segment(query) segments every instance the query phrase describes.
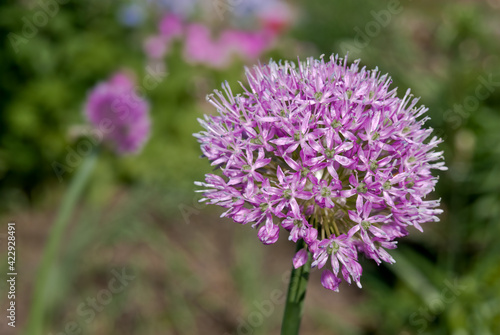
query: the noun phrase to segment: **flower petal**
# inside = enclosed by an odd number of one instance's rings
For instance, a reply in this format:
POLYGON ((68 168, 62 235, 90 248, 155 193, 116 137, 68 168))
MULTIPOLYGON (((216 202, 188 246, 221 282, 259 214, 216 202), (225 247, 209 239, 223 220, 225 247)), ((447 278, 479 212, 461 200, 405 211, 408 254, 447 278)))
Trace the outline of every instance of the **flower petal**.
POLYGON ((295 269, 299 268, 300 267, 306 263, 309 257, 308 252, 307 253, 306 249, 300 249, 295 255, 293 259, 293 265, 295 269))
POLYGON ((326 269, 322 272, 321 278, 321 282, 323 286, 327 289, 337 292, 338 292, 338 287, 341 281, 341 279, 340 279, 333 274, 330 270, 326 269))

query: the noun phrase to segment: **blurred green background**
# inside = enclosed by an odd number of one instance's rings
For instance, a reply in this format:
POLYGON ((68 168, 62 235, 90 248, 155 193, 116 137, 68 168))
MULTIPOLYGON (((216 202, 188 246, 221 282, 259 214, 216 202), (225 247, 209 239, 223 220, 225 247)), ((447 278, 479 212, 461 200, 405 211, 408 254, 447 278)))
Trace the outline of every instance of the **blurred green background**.
MULTIPOLYGON (((340 294, 327 291, 320 286, 319 273, 313 271, 306 301, 302 334, 454 334, 500 334, 500 244, 495 240, 500 234, 500 1, 315 1, 297 0, 287 2, 294 14, 272 48, 259 57, 260 61, 348 53, 350 61, 361 57, 362 64, 391 75, 401 97, 408 87, 428 107, 431 119, 427 124, 446 141, 441 145, 449 170, 441 173, 434 198, 442 198, 444 212, 439 223, 424 225, 424 234, 413 229, 395 251, 396 265, 378 267, 371 261, 363 260, 362 290, 342 284, 340 294)), ((86 334, 278 334, 284 305, 272 302, 272 297, 286 291, 294 246, 283 237, 275 245, 263 246, 256 237, 256 231, 219 218, 222 209, 199 205, 193 182, 210 170, 192 134, 201 130, 196 119, 214 111, 204 97, 227 79, 235 89, 237 80, 243 80, 243 66, 259 61, 235 59, 223 70, 186 62, 180 39, 162 60, 168 73, 157 87, 145 93, 151 105, 152 136, 139 156, 120 157, 104 152, 73 218, 46 293, 44 334, 64 334, 67 323, 76 322, 86 334), (135 276, 128 286, 96 310, 93 318, 82 316, 77 307, 107 287, 115 272, 124 269, 135 276)), ((3 314, 0 323, 1 334, 20 334, 30 308, 37 266, 54 217, 74 172, 69 172, 58 180, 51 163, 62 162, 79 137, 74 134, 85 122, 82 110, 88 90, 122 68, 133 69, 139 79, 147 75, 147 58, 142 47, 144 39, 155 32, 160 14, 150 1, 139 2, 144 17, 139 25, 124 24, 120 15, 132 2, 91 1, 66 1, 35 35, 19 43, 13 42, 11 32, 23 36, 23 18, 31 18, 40 8, 39 1, 4 1, 0 5, 0 30, 3 42, 0 52, 0 214, 1 278, 8 272, 5 237, 9 220, 17 222, 18 311, 17 328, 8 327, 3 314)), ((239 23, 229 16, 246 2, 215 0, 204 2, 203 10, 194 11, 186 20, 206 23, 216 32, 239 23), (207 19, 206 14, 221 4, 230 9, 224 19, 207 19)), ((6 310, 6 285, 2 278, 0 308, 6 310)), ((194 1, 177 1, 191 7, 194 1)), ((244 29, 256 29, 250 21, 244 29)))

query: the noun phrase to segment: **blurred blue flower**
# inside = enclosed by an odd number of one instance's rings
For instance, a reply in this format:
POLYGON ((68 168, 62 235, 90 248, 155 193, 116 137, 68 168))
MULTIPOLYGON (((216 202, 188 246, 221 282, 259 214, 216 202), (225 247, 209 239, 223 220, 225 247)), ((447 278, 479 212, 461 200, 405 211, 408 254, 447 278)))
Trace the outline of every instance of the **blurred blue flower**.
POLYGON ((202 1, 196 0, 181 0, 183 1, 177 0, 149 0, 148 3, 156 4, 162 8, 176 14, 186 18, 192 15, 195 11, 197 6, 202 1))
POLYGON ((239 17, 244 17, 255 16, 260 13, 264 12, 269 8, 278 3, 283 2, 279 0, 245 0, 243 1, 234 1, 235 4, 231 11, 234 16, 239 17))
POLYGON ((118 19, 122 24, 126 26, 133 27, 137 26, 143 23, 145 18, 145 10, 141 5, 137 4, 129 4, 121 7, 118 13, 118 19))

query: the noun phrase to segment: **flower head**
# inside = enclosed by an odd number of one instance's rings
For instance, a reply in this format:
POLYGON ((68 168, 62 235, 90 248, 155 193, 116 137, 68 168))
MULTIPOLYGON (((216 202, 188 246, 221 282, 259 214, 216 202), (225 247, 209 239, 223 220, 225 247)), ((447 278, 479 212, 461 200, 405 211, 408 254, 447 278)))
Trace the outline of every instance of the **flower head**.
MULTIPOLYGON (((243 86, 243 93, 234 95, 226 82, 223 86, 225 94, 217 91, 207 99, 216 107, 219 114, 199 121, 205 130, 195 135, 201 144, 202 153, 222 172, 223 177, 208 173, 206 181, 196 184, 204 187, 205 201, 228 209, 223 215, 243 224, 250 223, 259 230, 258 236, 264 244, 275 243, 281 227, 289 233, 289 239, 295 242, 302 238, 313 257, 312 267, 324 268, 329 263, 332 270, 325 269, 321 280, 324 287, 336 291, 342 278, 359 286, 362 269, 358 261, 359 252, 378 262, 395 262, 386 249, 396 248, 395 239, 408 234, 408 225, 421 230, 420 224, 438 220, 439 200, 425 200, 438 180, 431 173, 432 169, 445 170, 441 152, 433 151, 441 140, 434 137, 429 140, 432 130, 423 127, 428 117, 420 118, 427 110, 407 91, 402 99, 398 98, 396 89, 390 89, 391 79, 375 70, 360 69, 358 60, 348 67, 346 59, 331 56, 329 61, 310 58, 303 62, 272 62, 246 70, 248 86, 243 86)), ((294 257, 293 266, 302 266, 307 259, 305 249, 294 257)))
POLYGON ((135 84, 132 78, 127 74, 120 72, 110 78, 108 81, 100 83, 92 89, 88 96, 85 108, 85 113, 87 118, 109 144, 111 144, 115 151, 120 154, 134 153, 140 150, 149 137, 150 128, 149 109, 149 105, 147 101, 138 96, 134 88, 135 84))

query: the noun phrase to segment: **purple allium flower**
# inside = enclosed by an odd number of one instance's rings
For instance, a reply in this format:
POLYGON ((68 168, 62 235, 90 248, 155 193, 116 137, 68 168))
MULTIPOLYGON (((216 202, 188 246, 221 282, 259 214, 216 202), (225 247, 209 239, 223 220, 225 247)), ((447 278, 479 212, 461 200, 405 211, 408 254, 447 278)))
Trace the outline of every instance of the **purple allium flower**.
POLYGON ((390 89, 391 78, 374 70, 360 69, 358 60, 348 67, 347 60, 332 56, 329 61, 309 59, 305 62, 274 62, 246 70, 248 86, 242 85, 243 93, 234 95, 226 82, 223 86, 225 95, 218 91, 207 97, 220 114, 199 120, 205 130, 195 135, 201 144, 202 153, 222 172, 223 177, 207 173, 205 182, 195 183, 203 187, 204 201, 228 209, 222 214, 242 224, 250 223, 258 230, 258 238, 266 244, 273 243, 278 239, 280 226, 289 232, 289 241, 305 240, 306 248, 295 255, 293 263, 296 268, 306 263, 306 249, 312 253, 314 267, 323 268, 330 263, 331 270, 325 268, 321 280, 324 287, 336 291, 342 277, 349 283, 354 282, 360 287, 361 266, 358 262, 359 252, 376 262, 395 262, 386 250, 396 248, 395 239, 407 235, 409 225, 421 230, 420 224, 438 220, 440 200, 427 200, 427 195, 433 190, 438 178, 431 174, 432 169, 446 170, 441 152, 433 151, 442 140, 431 136, 432 128, 423 128, 428 117, 420 118, 427 110, 407 91, 403 99, 397 98, 397 89, 390 89))
POLYGON ((149 105, 147 101, 138 96, 134 88, 135 84, 134 80, 127 74, 120 72, 112 76, 108 81, 100 83, 92 89, 88 96, 85 108, 85 113, 87 118, 102 136, 105 141, 111 144, 115 151, 120 154, 136 153, 142 148, 149 136, 150 130, 149 105))

